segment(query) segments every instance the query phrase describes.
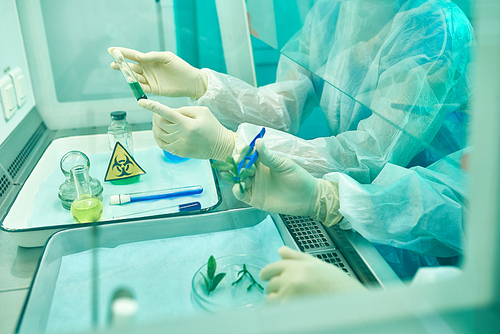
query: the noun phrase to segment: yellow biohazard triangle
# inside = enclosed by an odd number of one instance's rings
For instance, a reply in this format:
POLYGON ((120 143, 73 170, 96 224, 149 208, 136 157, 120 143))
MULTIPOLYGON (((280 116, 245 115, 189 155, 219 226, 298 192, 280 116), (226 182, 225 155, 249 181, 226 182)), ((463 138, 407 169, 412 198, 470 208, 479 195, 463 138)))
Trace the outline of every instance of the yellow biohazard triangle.
POLYGON ((116 142, 107 170, 106 176, 104 181, 108 181, 121 180, 133 177, 137 175, 144 174, 146 173, 137 163, 133 158, 122 145, 118 142, 116 142))

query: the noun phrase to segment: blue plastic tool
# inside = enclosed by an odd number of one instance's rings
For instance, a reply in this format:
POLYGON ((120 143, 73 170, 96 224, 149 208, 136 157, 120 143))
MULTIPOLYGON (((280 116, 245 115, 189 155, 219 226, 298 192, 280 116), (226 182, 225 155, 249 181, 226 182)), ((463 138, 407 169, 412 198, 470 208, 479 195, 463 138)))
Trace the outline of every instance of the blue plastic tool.
POLYGON ((252 151, 254 148, 256 140, 263 137, 265 133, 265 128, 263 127, 260 132, 256 135, 250 143, 249 145, 249 149, 246 155, 242 161, 238 164, 238 174, 239 174, 242 168, 248 169, 249 168, 254 164, 258 156, 258 153, 256 149, 252 154, 252 151), (246 160, 247 161, 249 162, 245 164, 246 160))
POLYGON ((161 214, 162 211, 167 211, 167 213, 185 212, 188 211, 200 210, 201 206, 200 202, 192 202, 188 203, 172 206, 161 208, 136 212, 114 217, 111 218, 114 219, 119 219, 132 216, 143 215, 161 214))
POLYGON ((203 191, 203 187, 199 185, 196 186, 189 186, 162 190, 148 191, 136 193, 113 195, 110 196, 110 204, 114 205, 117 204, 125 204, 130 202, 134 202, 152 200, 165 199, 186 196, 200 195, 203 191))

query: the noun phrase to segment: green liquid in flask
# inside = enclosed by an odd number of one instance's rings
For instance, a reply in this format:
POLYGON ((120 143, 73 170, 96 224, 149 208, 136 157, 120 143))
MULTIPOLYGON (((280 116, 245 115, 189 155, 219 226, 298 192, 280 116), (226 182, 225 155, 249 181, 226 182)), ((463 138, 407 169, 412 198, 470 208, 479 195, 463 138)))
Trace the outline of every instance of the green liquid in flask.
POLYGON ((142 88, 139 83, 140 82, 130 82, 129 85, 133 92, 137 100, 143 99, 147 99, 147 97, 144 92, 142 88))
POLYGON ((101 201, 97 197, 85 194, 76 199, 71 206, 71 213, 75 222, 80 223, 96 222, 100 220, 103 212, 103 205, 101 201))

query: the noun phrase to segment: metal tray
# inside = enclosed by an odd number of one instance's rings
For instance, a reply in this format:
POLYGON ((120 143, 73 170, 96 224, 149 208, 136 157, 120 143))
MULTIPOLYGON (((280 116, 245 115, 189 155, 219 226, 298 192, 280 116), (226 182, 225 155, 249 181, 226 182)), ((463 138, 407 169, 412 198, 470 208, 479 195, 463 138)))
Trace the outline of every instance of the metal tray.
MULTIPOLYGON (((59 185, 64 181, 64 177, 58 167, 61 157, 70 150, 79 150, 90 156, 109 153, 109 147, 107 135, 89 135, 62 138, 54 140, 49 146, 26 181, 0 227, 7 232, 18 245, 24 247, 41 247, 53 233, 63 229, 86 226, 90 224, 77 224, 73 222, 69 211, 63 208, 57 195, 59 185), (48 196, 41 196, 41 191, 48 196)), ((91 161, 90 174, 101 181, 104 187, 103 200, 105 207, 104 221, 109 223, 149 218, 153 216, 172 216, 188 214, 197 214, 214 209, 221 203, 221 196, 219 186, 216 178, 208 160, 195 160, 179 163, 171 163, 165 160, 162 152, 157 146, 150 131, 134 132, 134 145, 136 153, 140 151, 153 150, 155 157, 137 162, 146 170, 152 168, 150 164, 158 162, 165 164, 165 174, 155 178, 155 189, 170 188, 193 185, 188 177, 177 179, 176 175, 189 173, 202 184, 204 191, 201 196, 190 200, 201 202, 201 210, 178 213, 167 213, 160 211, 144 214, 139 218, 113 218, 105 215, 110 195, 116 194, 116 186, 112 191, 108 190, 113 188, 103 181, 106 166, 97 166, 91 161)), ((141 175, 141 181, 134 184, 120 186, 120 193, 128 193, 145 190, 136 188, 143 180, 154 175, 141 175)), ((187 199, 177 199, 170 201, 165 201, 165 206, 173 206, 190 201, 187 199)), ((143 206, 137 206, 137 211, 144 211, 150 208, 143 206)), ((133 211, 132 207, 127 205, 123 210, 133 211)))
MULTIPOLYGON (((61 231, 54 234, 47 243, 18 324, 18 333, 68 332, 74 329, 91 328, 91 306, 96 304, 100 308, 97 323, 101 326, 106 326, 108 310, 112 290, 124 286, 122 270, 130 270, 135 276, 129 279, 128 287, 137 293, 139 304, 142 298, 159 298, 157 304, 142 311, 139 321, 153 321, 170 317, 188 316, 194 312, 208 312, 197 306, 192 296, 186 296, 187 292, 191 292, 191 279, 198 269, 208 258, 207 254, 212 252, 215 257, 247 252, 263 258, 269 263, 280 259, 277 250, 282 244, 298 249, 279 216, 251 208, 199 214, 198 215, 100 225, 96 226, 98 238, 98 253, 92 253, 95 240, 92 236, 95 231, 92 226, 61 231), (93 254, 98 254, 99 282, 93 286, 91 263, 93 254), (179 261, 178 270, 168 270, 164 273, 164 269, 170 261, 179 261), (76 300, 70 300, 71 307, 61 307, 60 299, 71 299, 74 295, 76 300), (94 288, 98 289, 99 302, 93 303, 91 296, 94 288), (119 254, 125 257, 111 263, 110 254, 119 254), (167 252, 160 246, 169 242, 169 247, 180 246, 167 252), (218 237, 228 241, 213 246, 218 237), (140 256, 145 250, 150 250, 148 257, 140 256), (175 280, 181 274, 181 284, 176 285, 175 280), (184 253, 191 254, 183 260, 184 253), (78 322, 73 328, 71 321, 78 322), (77 269, 68 271, 72 266, 77 269), (175 295, 170 297, 167 291, 175 295)), ((150 301, 142 301, 142 305, 151 305, 150 301)))

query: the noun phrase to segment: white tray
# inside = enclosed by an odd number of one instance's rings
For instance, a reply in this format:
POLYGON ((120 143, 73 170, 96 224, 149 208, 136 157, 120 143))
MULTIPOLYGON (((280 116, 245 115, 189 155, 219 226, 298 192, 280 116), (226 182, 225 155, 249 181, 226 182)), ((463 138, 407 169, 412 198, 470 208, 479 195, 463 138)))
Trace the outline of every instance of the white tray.
POLYGON ((133 132, 135 160, 146 172, 137 183, 117 186, 103 181, 110 155, 107 135, 96 135, 61 138, 53 141, 49 146, 25 183, 7 215, 2 223, 2 227, 20 247, 41 247, 53 233, 62 229, 84 226, 89 224, 77 224, 73 222, 70 212, 62 207, 58 194, 59 185, 66 179, 58 167, 61 157, 70 150, 79 150, 89 156, 91 162, 90 175, 100 181, 104 188, 103 197, 104 213, 101 221, 108 222, 143 219, 143 217, 180 215, 185 214, 194 214, 209 210, 217 206, 221 200, 217 184, 209 160, 190 159, 186 161, 174 163, 167 161, 155 142, 151 131, 133 132), (200 184, 204 189, 201 195, 154 201, 131 203, 119 206, 111 206, 109 202, 110 195, 129 193, 148 190, 167 189, 200 184), (196 201, 201 203, 201 210, 180 213, 176 213, 171 210, 159 210, 157 209, 196 201), (119 218, 119 216, 135 212, 149 211, 155 210, 135 218, 119 218))

